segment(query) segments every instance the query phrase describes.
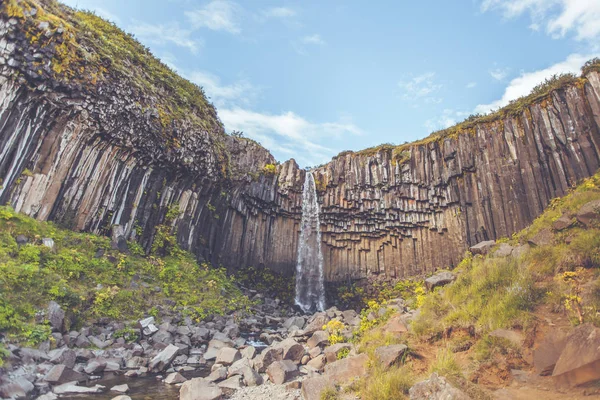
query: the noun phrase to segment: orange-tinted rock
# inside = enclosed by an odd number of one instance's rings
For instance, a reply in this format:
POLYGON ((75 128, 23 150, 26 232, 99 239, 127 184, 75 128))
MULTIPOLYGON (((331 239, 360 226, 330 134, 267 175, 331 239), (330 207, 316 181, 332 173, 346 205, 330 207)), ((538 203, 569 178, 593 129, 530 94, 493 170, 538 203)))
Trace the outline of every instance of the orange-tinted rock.
POLYGON ((591 324, 587 323, 576 327, 567 337, 565 346, 557 362, 552 375, 558 383, 573 386, 580 385, 600 379, 600 329, 595 327, 591 324))

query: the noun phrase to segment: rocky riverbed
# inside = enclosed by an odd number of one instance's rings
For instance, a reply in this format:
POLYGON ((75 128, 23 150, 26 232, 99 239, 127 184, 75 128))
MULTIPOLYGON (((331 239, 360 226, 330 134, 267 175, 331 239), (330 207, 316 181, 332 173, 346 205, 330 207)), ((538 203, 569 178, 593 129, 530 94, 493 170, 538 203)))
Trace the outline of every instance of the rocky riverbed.
MULTIPOLYGON (((334 307, 311 315, 305 315, 273 299, 254 293, 254 299, 260 302, 249 315, 214 316, 209 322, 195 322, 179 315, 146 318, 128 323, 101 320, 93 325, 69 332, 64 329, 64 311, 55 303, 50 304, 46 316, 53 328, 52 338, 35 348, 8 345, 9 355, 0 380, 0 395, 3 399, 32 398, 44 399, 77 398, 111 399, 118 396, 128 396, 133 399, 216 399, 220 398, 243 399, 299 399, 302 387, 304 399, 318 399, 323 383, 320 379, 323 374, 328 374, 328 381, 335 382, 363 373, 364 363, 353 361, 361 358, 350 343, 329 344, 329 333, 323 330, 328 321, 336 319, 344 324, 343 337, 351 337, 352 332, 360 323, 360 316, 353 310, 341 311, 334 307)), ((402 312, 406 311, 402 299, 396 299, 387 306, 402 312)))

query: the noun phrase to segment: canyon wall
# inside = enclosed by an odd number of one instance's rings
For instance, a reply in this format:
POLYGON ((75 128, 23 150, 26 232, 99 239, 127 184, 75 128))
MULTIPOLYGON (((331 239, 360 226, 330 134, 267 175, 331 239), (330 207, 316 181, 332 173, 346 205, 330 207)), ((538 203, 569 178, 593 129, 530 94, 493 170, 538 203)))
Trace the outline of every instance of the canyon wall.
MULTIPOLYGON (((191 116, 165 125, 159 104, 161 93, 151 96, 137 89, 131 78, 109 71, 96 83, 55 80, 56 47, 39 45, 38 38, 65 35, 61 29, 36 23, 36 35, 27 34, 26 17, 13 17, 3 12, 0 27, 0 202, 41 220, 51 220, 70 228, 109 235, 114 225, 122 226, 126 238, 137 241, 149 252, 159 225, 169 222, 175 229, 178 243, 204 260, 233 269, 248 266, 265 266, 289 275, 295 270, 304 173, 292 159, 279 165, 273 175, 264 165, 276 163, 269 152, 253 141, 226 135, 213 107, 191 110, 191 116), (179 211, 174 221, 166 216, 179 211)), ((314 171, 319 191, 326 280, 391 279, 416 275, 455 265, 470 244, 510 235, 528 225, 554 197, 563 196, 575 182, 594 173, 600 165, 600 75, 591 71, 582 81, 557 90, 525 107, 520 114, 480 124, 466 132, 397 148, 386 147, 357 153, 345 152, 314 171)))

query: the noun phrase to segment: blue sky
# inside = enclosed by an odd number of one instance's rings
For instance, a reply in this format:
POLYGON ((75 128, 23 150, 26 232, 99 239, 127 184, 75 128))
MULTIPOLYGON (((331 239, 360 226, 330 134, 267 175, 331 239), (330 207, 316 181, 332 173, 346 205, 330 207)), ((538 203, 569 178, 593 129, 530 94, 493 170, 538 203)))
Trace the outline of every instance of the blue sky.
POLYGON ((584 61, 600 54, 600 0, 493 0, 381 1, 305 0, 301 1, 235 0, 62 0, 69 5, 94 11, 132 33, 156 55, 182 75, 203 87, 216 107, 227 131, 240 130, 269 149, 280 162, 293 157, 303 166, 321 164, 342 150, 358 150, 383 143, 401 143, 415 140, 460 121, 473 112, 487 112, 529 92, 533 86, 555 73, 577 72, 584 61))

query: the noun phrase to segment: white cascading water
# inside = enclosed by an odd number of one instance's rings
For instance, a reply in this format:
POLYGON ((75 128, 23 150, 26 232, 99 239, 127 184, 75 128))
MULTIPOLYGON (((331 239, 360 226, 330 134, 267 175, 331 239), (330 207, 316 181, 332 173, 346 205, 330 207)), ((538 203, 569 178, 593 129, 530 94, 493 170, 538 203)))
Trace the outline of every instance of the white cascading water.
POLYGON ((295 303, 299 306, 306 312, 316 309, 322 312, 325 308, 324 276, 323 271, 323 257, 321 249, 321 238, 319 214, 320 210, 317 196, 315 180, 311 172, 307 170, 303 189, 301 229, 298 248, 298 252, 296 270, 296 290, 295 303))

